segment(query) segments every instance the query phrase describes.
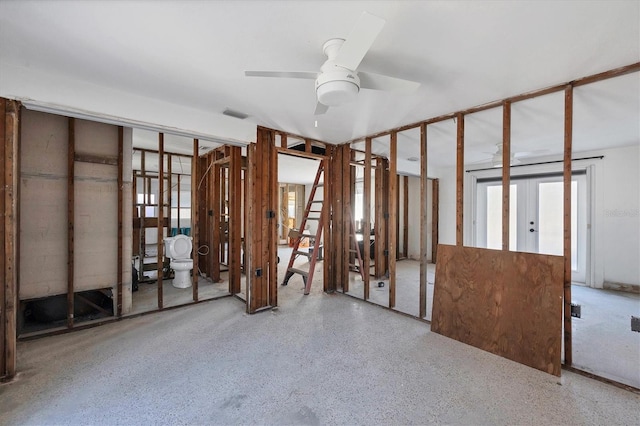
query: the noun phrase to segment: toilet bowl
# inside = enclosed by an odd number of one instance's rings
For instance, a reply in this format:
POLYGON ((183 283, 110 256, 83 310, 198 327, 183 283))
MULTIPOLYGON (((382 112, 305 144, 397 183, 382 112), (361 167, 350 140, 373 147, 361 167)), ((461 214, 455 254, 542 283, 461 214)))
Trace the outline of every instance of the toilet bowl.
POLYGON ((175 236, 164 239, 165 247, 165 255, 170 258, 170 267, 174 272, 173 286, 177 288, 189 288, 192 284, 190 272, 193 268, 193 260, 190 258, 192 249, 191 237, 180 234, 175 236))

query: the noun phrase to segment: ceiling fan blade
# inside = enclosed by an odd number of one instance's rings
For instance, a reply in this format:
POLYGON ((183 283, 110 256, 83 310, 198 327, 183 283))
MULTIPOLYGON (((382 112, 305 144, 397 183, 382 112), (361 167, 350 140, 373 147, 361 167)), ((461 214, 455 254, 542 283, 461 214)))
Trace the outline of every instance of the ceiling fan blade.
POLYGON ((334 62, 340 66, 352 70, 356 70, 362 60, 372 45, 385 24, 386 21, 376 16, 363 12, 338 52, 334 62))
POLYGON ((380 90, 413 91, 420 86, 420 83, 388 76, 380 75, 361 71, 357 74, 360 79, 360 84, 361 88, 380 90))
POLYGON ((292 71, 288 72, 282 71, 245 71, 245 76, 250 77, 265 77, 288 78, 313 79, 314 80, 317 78, 318 72, 300 72, 292 71))
POLYGON ((326 113, 329 107, 319 102, 317 102, 316 107, 314 113, 314 115, 321 115, 326 113))

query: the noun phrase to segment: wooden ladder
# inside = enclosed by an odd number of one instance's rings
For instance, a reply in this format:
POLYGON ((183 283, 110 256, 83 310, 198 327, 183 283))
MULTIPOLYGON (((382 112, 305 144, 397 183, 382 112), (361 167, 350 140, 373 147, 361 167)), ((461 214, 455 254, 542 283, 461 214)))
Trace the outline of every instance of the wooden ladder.
MULTIPOLYGON (((356 236, 355 222, 350 211, 348 213, 350 221, 350 239, 354 247, 354 248, 349 249, 350 254, 349 258, 349 262, 351 262, 351 253, 355 253, 355 257, 354 262, 357 258, 358 264, 353 263, 349 263, 350 269, 356 267, 361 276, 363 281, 365 280, 364 262, 363 261, 362 256, 356 236)), ((363 236, 363 242, 364 240, 364 234, 363 236)))
POLYGON ((301 223, 298 230, 291 229, 288 235, 294 239, 294 243, 284 280, 282 285, 286 286, 289 280, 294 274, 298 274, 302 276, 305 287, 304 292, 305 296, 309 294, 313 277, 316 262, 320 256, 322 244, 321 239, 323 228, 323 219, 325 207, 322 200, 315 200, 316 189, 325 185, 319 182, 324 171, 324 160, 321 160, 307 203, 301 223), (304 270, 293 267, 294 262, 298 256, 306 256, 309 260, 309 270, 304 270), (318 225, 315 234, 305 234, 304 231, 306 227, 307 221, 317 221, 318 225), (300 244, 305 238, 309 240, 309 251, 300 251, 300 244))

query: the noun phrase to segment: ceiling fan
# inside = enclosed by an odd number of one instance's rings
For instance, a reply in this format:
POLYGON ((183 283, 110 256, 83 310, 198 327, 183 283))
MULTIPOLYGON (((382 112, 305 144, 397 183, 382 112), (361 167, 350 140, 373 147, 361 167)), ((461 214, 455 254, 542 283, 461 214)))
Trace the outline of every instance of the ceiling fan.
POLYGON ((245 71, 245 76, 260 77, 298 78, 315 80, 315 88, 317 101, 315 115, 324 114, 330 106, 336 106, 344 104, 355 99, 361 88, 377 90, 401 90, 410 91, 419 87, 420 83, 382 75, 360 71, 356 71, 362 60, 372 45, 385 24, 385 20, 364 11, 346 39, 336 38, 331 39, 323 44, 323 53, 328 57, 318 72, 245 71))
MULTIPOLYGON (((498 168, 503 166, 503 143, 496 143, 496 152, 483 152, 486 154, 490 154, 492 167, 498 168)), ((540 150, 524 152, 510 152, 510 164, 511 166, 520 164, 521 162, 520 158, 526 157, 547 152, 547 149, 542 149, 540 150)), ((487 160, 481 160, 475 163, 480 163, 487 162, 487 160)))

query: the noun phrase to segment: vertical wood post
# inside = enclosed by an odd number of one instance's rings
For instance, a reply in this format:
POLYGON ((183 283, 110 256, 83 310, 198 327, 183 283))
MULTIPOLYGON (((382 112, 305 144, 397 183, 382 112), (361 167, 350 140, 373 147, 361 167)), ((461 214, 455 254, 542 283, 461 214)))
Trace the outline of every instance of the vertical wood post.
POLYGON ((506 100, 503 104, 503 155, 502 162, 503 166, 502 171, 502 250, 509 251, 510 229, 510 172, 511 150, 511 102, 506 100))
POLYGON ((457 113, 457 147, 456 190, 456 246, 463 246, 463 220, 464 194, 463 190, 464 182, 464 115, 461 113, 457 113))
POLYGON ((16 101, 0 98, 0 163, 2 170, 0 177, 2 196, 1 204, 3 217, 0 225, 2 250, 2 280, 0 292, 0 318, 3 322, 0 326, 0 350, 0 378, 7 380, 12 378, 16 375, 17 355, 17 317, 18 295, 17 273, 18 261, 18 202, 17 198, 19 169, 18 164, 20 104, 16 101))
POLYGON ((396 300, 396 279, 397 239, 397 226, 398 216, 396 200, 398 196, 397 159, 397 132, 393 131, 390 136, 389 182, 389 222, 388 227, 389 231, 388 252, 389 278, 389 308, 394 308, 396 300))
POLYGON ((573 86, 567 86, 565 90, 564 133, 564 157, 563 161, 564 205, 564 307, 564 351, 565 365, 572 366, 572 336, 571 301, 572 297, 571 286, 571 186, 572 175, 571 173, 572 139, 573 117, 573 86))
POLYGON ((241 209, 242 201, 242 183, 241 174, 242 162, 241 147, 231 147, 230 175, 229 214, 229 244, 230 248, 229 255, 229 276, 231 291, 232 294, 240 293, 241 289, 241 235, 242 213, 241 209))
POLYGON ((157 291, 158 309, 163 309, 163 274, 164 258, 163 254, 164 244, 163 239, 164 217, 164 133, 158 133, 158 174, 157 227, 157 291))
POLYGON ((383 203, 384 199, 384 176, 386 172, 383 159, 378 157, 376 160, 376 171, 374 179, 375 188, 374 213, 375 241, 374 245, 375 251, 374 257, 375 267, 375 278, 383 277, 386 271, 386 264, 384 254, 386 244, 385 231, 386 222, 385 217, 385 212, 383 203))
POLYGON ((439 181, 436 177, 432 181, 432 245, 432 263, 436 264, 437 254, 437 250, 439 238, 439 181))
MULTIPOLYGON (((266 231, 267 231, 267 244, 268 280, 268 299, 266 304, 273 307, 277 306, 277 292, 278 288, 277 277, 277 252, 278 230, 277 226, 278 220, 278 171, 277 167, 278 163, 277 152, 275 148, 275 132, 270 132, 269 135, 268 145, 264 147, 267 151, 267 156, 269 163, 269 177, 266 181, 267 187, 267 209, 268 215, 266 231)), ((322 225, 318 222, 318 226, 322 225)))
POLYGON ((122 316, 123 292, 123 220, 124 198, 123 194, 124 188, 123 163, 124 159, 124 128, 120 125, 118 128, 118 146, 117 187, 117 207, 118 211, 117 218, 118 227, 117 256, 117 290, 117 303, 116 316, 122 316))
POLYGON ((403 180, 403 245, 402 258, 408 258, 408 251, 409 229, 408 225, 409 217, 409 177, 404 175, 403 180))
MULTIPOLYGON (((220 209, 222 193, 221 192, 221 166, 215 163, 210 170, 211 176, 211 181, 212 185, 210 189, 211 197, 210 212, 211 216, 210 257, 209 262, 210 266, 209 270, 212 281, 216 283, 220 281, 220 267, 221 225, 221 216, 220 209)), ((213 161, 218 160, 218 155, 214 153, 213 161)))
POLYGON ((75 188, 74 184, 75 176, 75 118, 68 118, 68 156, 67 199, 67 221, 68 225, 67 232, 67 327, 72 328, 74 324, 74 230, 75 208, 75 188))
POLYGON ((365 138, 365 150, 363 196, 363 245, 364 280, 364 300, 368 300, 370 295, 370 274, 371 244, 370 238, 371 230, 371 178, 372 162, 372 138, 365 138))
POLYGON ((420 286, 419 295, 420 299, 419 310, 419 317, 423 319, 426 315, 427 297, 427 248, 428 240, 427 217, 428 210, 427 205, 428 166, 427 133, 427 125, 423 123, 420 127, 420 286))
MULTIPOLYGON (((194 138, 193 141, 193 152, 191 164, 191 233, 193 244, 193 259, 192 282, 192 297, 195 303, 199 298, 199 291, 198 287, 199 277, 199 249, 200 245, 199 202, 198 178, 199 152, 199 140, 194 138)), ((181 209, 178 201, 178 211, 181 209)))

